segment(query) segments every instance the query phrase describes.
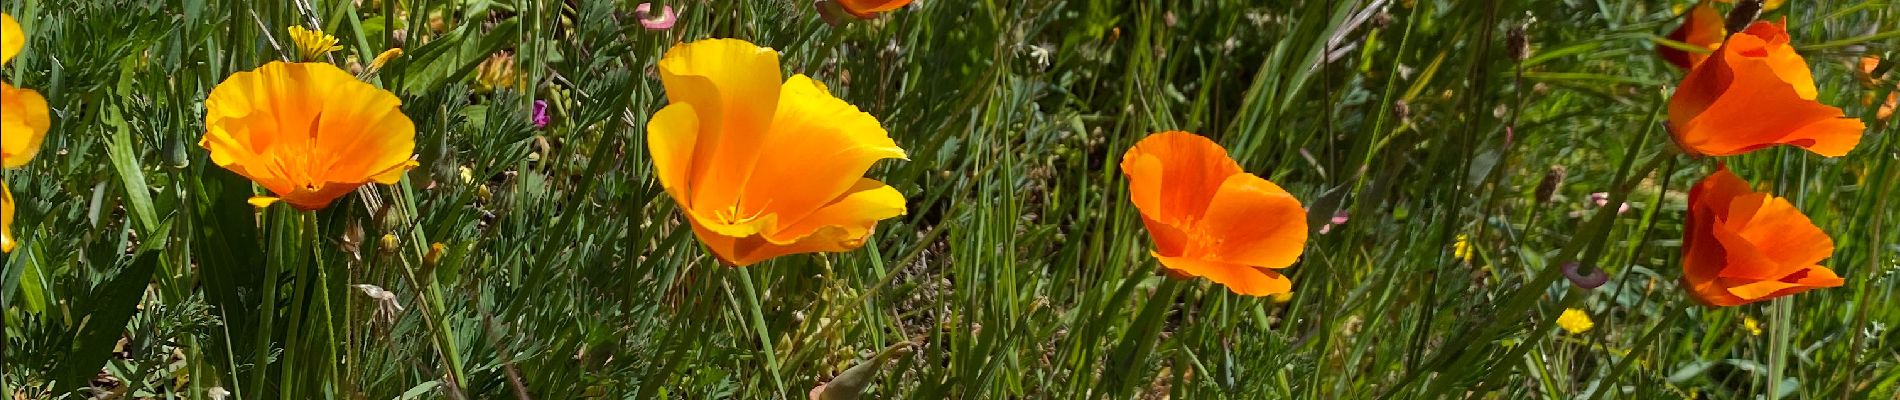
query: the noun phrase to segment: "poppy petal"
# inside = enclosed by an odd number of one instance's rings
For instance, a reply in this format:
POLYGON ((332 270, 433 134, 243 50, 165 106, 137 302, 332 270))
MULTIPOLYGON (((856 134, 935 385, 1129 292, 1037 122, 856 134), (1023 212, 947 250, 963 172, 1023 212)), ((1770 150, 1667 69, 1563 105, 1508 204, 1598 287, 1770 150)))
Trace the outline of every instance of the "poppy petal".
POLYGON ((826 228, 840 229, 842 234, 834 237, 819 237, 837 244, 826 244, 821 247, 847 249, 861 245, 861 240, 872 231, 878 221, 906 214, 906 201, 903 195, 894 188, 876 180, 861 177, 850 189, 829 204, 795 221, 785 221, 787 225, 766 237, 775 244, 785 244, 811 241, 815 233, 826 228))
POLYGON ((1211 259, 1265 268, 1283 268, 1297 261, 1302 252, 1308 232, 1304 210, 1298 200, 1277 185, 1251 174, 1242 173, 1233 175, 1224 182, 1214 196, 1201 225, 1202 233, 1213 240, 1208 250, 1211 259))
POLYGON ((1832 240, 1786 199, 1758 193, 1735 198, 1730 217, 1721 225, 1712 229, 1728 254, 1728 266, 1718 275, 1724 278, 1741 278, 1761 280, 1773 280, 1826 259, 1834 249, 1832 240))
MULTIPOLYGON (((776 51, 736 39, 710 39, 677 45, 665 53, 658 67, 670 104, 691 104, 698 117, 700 133, 694 147, 690 180, 696 182, 744 182, 753 170, 777 107, 781 83, 779 56, 776 51)), ((691 207, 707 212, 732 206, 737 201, 739 185, 700 185, 693 188, 691 207)))
POLYGON ((913 1, 911 0, 837 0, 837 3, 846 11, 860 18, 869 18, 875 16, 875 14, 892 11, 904 7, 913 1))
POLYGON ((1287 293, 1291 291, 1291 282, 1283 275, 1271 270, 1239 264, 1180 257, 1168 257, 1157 255, 1153 255, 1168 269, 1189 275, 1203 277, 1225 286, 1233 293, 1252 296, 1264 296, 1280 293, 1287 293))
MULTIPOLYGON (((1723 17, 1707 0, 1699 2, 1687 11, 1683 23, 1674 31, 1668 35, 1669 39, 1691 45, 1713 50, 1721 46, 1725 31, 1723 17)), ((1664 59, 1672 64, 1685 69, 1693 69, 1710 57, 1709 53, 1687 51, 1667 46, 1658 46, 1657 50, 1664 59)))
POLYGON ((1122 170, 1129 179, 1129 190, 1133 202, 1143 215, 1162 223, 1184 225, 1191 224, 1203 216, 1214 195, 1229 177, 1244 172, 1219 145, 1204 137, 1186 132, 1172 131, 1150 135, 1134 145, 1125 155, 1121 163, 1122 170))
POLYGON ((21 27, 14 18, 5 13, 0 13, 0 66, 11 61, 24 47, 26 39, 21 27))
POLYGON ((0 182, 0 253, 9 253, 15 248, 16 243, 11 233, 11 226, 14 218, 15 208, 14 200, 9 189, 4 182, 0 182))
POLYGON ((17 168, 32 160, 38 153, 45 135, 50 128, 51 119, 45 99, 37 91, 17 88, 0 81, 0 164, 7 168, 17 168))
MULTIPOLYGON (((744 184, 739 203, 759 207, 771 207, 779 216, 779 222, 794 225, 828 204, 862 188, 862 176, 875 162, 886 159, 904 159, 906 155, 872 116, 831 95, 820 85, 803 75, 796 75, 786 82, 770 132, 765 139, 764 151, 759 154, 756 170, 744 184)), ((891 194, 898 199, 900 214, 902 199, 893 189, 891 194)), ((802 236, 809 231, 790 235, 802 236)))
POLYGON ((648 149, 653 160, 656 175, 662 186, 670 195, 684 203, 691 203, 690 179, 694 148, 699 132, 699 122, 695 109, 688 103, 672 103, 663 108, 652 117, 647 126, 648 149))

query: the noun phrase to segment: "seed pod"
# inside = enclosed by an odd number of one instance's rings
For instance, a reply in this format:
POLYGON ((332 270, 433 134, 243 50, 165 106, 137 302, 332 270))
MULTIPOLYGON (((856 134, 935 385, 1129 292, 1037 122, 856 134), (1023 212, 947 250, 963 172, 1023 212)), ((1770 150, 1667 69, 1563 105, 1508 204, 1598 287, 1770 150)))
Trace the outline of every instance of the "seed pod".
POLYGON ((1536 188, 1535 193, 1535 199, 1538 204, 1548 203, 1552 198, 1567 176, 1567 169, 1561 165, 1552 165, 1541 182, 1536 188))
POLYGON ((1760 14, 1764 7, 1764 0, 1737 0, 1733 8, 1727 17, 1726 26, 1728 32, 1740 32, 1746 29, 1760 14))

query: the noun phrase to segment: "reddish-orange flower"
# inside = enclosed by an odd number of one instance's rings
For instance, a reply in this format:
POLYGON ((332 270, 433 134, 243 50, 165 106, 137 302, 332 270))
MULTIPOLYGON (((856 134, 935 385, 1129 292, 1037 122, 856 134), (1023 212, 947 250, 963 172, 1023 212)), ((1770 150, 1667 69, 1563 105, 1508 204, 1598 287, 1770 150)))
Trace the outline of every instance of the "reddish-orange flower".
MULTIPOLYGON (((1893 116, 1897 103, 1900 103, 1900 81, 1896 81, 1886 100, 1876 111, 1876 119, 1885 120, 1893 116)), ((1861 80, 1868 85, 1877 85, 1881 83, 1873 74, 1881 60, 1875 56, 1864 56, 1859 63, 1861 80)), ((1862 104, 1871 106, 1873 102, 1873 93, 1868 93, 1862 104)))
POLYGON ((1695 186, 1690 194, 1684 241, 1684 284, 1695 299, 1710 306, 1734 306, 1798 293, 1817 288, 1840 286, 1845 282, 1831 270, 1816 264, 1830 256, 1834 246, 1832 240, 1787 200, 1767 193, 1753 192, 1746 181, 1732 173, 1724 166, 1695 186))
MULTIPOLYGON (((1726 33, 1724 18, 1708 0, 1698 2, 1684 13, 1684 22, 1666 37, 1669 39, 1712 51, 1720 47, 1726 33)), ((1673 65, 1686 69, 1693 69, 1711 56, 1708 52, 1693 52, 1666 46, 1658 46, 1657 50, 1660 56, 1673 65)))
POLYGON ((1306 213, 1299 201, 1274 183, 1243 171, 1216 142, 1192 133, 1175 131, 1152 134, 1126 152, 1120 167, 1128 179, 1131 197, 1156 245, 1151 253, 1173 276, 1201 276, 1221 284, 1238 294, 1260 296, 1290 292, 1291 281, 1275 270, 1292 265, 1301 255, 1307 236, 1306 213))
POLYGON ((1835 157, 1845 155, 1855 147, 1861 138, 1864 126, 1858 119, 1844 118, 1842 110, 1816 101, 1817 90, 1808 66, 1790 44, 1784 23, 1758 22, 1744 31, 1735 34, 1710 58, 1687 75, 1669 102, 1669 126, 1677 144, 1690 153, 1713 156, 1734 155, 1776 145, 1793 145, 1824 156, 1835 157))
POLYGON ((901 8, 909 4, 913 0, 836 0, 836 2, 844 11, 862 19, 868 19, 876 16, 876 14, 888 12, 901 8))

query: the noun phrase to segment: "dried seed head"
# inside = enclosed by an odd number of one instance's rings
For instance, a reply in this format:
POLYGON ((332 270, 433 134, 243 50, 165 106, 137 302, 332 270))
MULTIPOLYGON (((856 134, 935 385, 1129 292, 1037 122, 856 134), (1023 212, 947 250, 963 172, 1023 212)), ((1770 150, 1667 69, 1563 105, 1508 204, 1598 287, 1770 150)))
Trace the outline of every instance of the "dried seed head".
POLYGON ((1561 165, 1552 165, 1540 183, 1536 188, 1535 199, 1538 204, 1548 203, 1552 198, 1567 176, 1567 169, 1561 165))
POLYGON ((1513 61, 1521 62, 1528 58, 1531 50, 1527 35, 1526 27, 1522 25, 1516 25, 1509 30, 1507 36, 1507 52, 1513 61))
POLYGON ((1760 14, 1764 7, 1764 0, 1737 0, 1733 8, 1727 17, 1726 26, 1728 32, 1740 32, 1746 29, 1760 14))

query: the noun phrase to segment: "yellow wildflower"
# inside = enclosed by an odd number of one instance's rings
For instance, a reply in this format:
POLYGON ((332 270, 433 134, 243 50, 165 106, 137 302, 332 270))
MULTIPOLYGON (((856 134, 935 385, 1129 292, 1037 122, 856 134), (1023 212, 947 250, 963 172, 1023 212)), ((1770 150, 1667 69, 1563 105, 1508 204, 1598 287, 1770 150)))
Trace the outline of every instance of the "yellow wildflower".
POLYGON ((314 61, 331 52, 343 49, 338 43, 337 38, 318 30, 312 30, 297 26, 291 26, 287 28, 290 40, 295 46, 300 61, 314 61))
POLYGON ((1745 316, 1743 322, 1744 328, 1748 331, 1751 336, 1759 336, 1763 333, 1759 322, 1754 316, 1745 316))
POLYGON ((1454 246, 1454 258, 1462 261, 1468 264, 1472 261, 1472 258, 1475 253, 1470 245, 1468 236, 1464 234, 1458 234, 1454 246))
POLYGON ((1594 323, 1586 313, 1579 309, 1571 308, 1565 310, 1557 320, 1558 325, 1566 331, 1572 334, 1579 334, 1594 328, 1594 323))

